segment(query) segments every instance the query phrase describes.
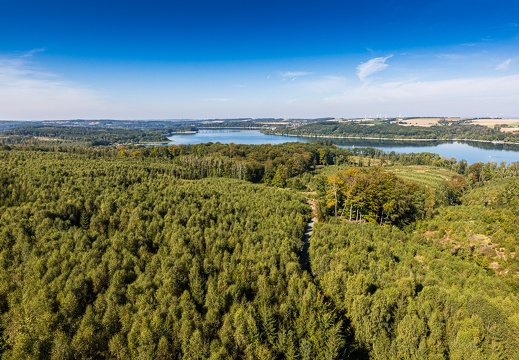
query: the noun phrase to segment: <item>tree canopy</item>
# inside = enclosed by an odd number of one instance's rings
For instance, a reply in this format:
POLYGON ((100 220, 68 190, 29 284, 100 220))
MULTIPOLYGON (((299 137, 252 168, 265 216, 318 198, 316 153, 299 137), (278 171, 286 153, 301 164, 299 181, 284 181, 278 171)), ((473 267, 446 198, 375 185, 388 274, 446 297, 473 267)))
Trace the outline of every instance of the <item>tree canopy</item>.
POLYGON ((466 164, 426 154, 391 155, 372 149, 343 150, 326 143, 251 146, 231 144, 157 147, 122 146, 4 145, 0 150, 0 352, 4 359, 369 359, 519 358, 519 266, 516 258, 519 204, 518 164, 466 164), (311 237, 308 272, 301 267, 304 231, 313 214, 308 201, 312 199, 318 219, 311 237))

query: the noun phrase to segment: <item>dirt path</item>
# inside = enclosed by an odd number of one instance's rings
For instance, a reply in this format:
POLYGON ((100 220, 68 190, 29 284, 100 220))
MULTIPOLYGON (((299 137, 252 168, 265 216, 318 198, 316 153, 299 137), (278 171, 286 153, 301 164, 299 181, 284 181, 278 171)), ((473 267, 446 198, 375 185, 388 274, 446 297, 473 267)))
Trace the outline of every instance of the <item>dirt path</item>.
MULTIPOLYGON (((310 239, 312 234, 313 228, 316 219, 314 215, 307 224, 305 228, 305 233, 303 239, 303 246, 300 259, 301 266, 304 271, 308 271, 312 276, 314 275, 311 269, 309 258, 309 253, 310 239)), ((313 202, 309 202, 312 208, 312 213, 315 214, 315 205, 313 202)))

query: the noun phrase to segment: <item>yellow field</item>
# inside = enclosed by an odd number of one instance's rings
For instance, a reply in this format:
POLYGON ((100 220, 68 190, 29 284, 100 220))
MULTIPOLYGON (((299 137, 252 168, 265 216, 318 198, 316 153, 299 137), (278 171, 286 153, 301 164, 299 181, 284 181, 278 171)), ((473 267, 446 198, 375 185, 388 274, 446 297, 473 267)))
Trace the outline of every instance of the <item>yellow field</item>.
POLYGON ((494 126, 499 125, 506 125, 509 127, 503 127, 502 126, 501 131, 506 132, 514 132, 519 131, 519 119, 494 119, 490 118, 486 119, 482 119, 472 120, 471 123, 481 125, 493 128, 494 126))
MULTIPOLYGON (((507 125, 507 127, 502 127, 500 131, 507 132, 519 132, 519 119, 506 119, 488 118, 486 119, 482 119, 470 120, 470 123, 485 126, 492 128, 497 125, 507 125)), ((438 117, 436 118, 411 118, 402 120, 403 124, 400 125, 405 126, 417 126, 428 127, 433 126, 443 119, 450 121, 455 121, 464 120, 464 118, 444 118, 438 117)))
POLYGON ((439 117, 435 118, 414 118, 404 119, 402 120, 403 124, 400 125, 407 126, 412 126, 410 125, 417 126, 428 127, 436 125, 440 120, 444 119, 448 121, 458 121, 462 119, 463 118, 444 118, 439 117))
POLYGON ((519 127, 510 127, 506 128, 501 128, 501 132, 518 133, 519 133, 519 127))
POLYGON ((473 124, 481 125, 485 126, 492 127, 492 128, 497 125, 506 125, 509 127, 503 127, 502 126, 501 131, 508 132, 514 132, 519 131, 519 119, 479 119, 475 120, 471 120, 473 124))
POLYGON ((509 119, 493 118, 490 118, 486 119, 478 119, 470 121, 474 124, 477 124, 487 126, 492 126, 501 124, 505 124, 511 126, 515 125, 519 127, 519 119, 509 119))

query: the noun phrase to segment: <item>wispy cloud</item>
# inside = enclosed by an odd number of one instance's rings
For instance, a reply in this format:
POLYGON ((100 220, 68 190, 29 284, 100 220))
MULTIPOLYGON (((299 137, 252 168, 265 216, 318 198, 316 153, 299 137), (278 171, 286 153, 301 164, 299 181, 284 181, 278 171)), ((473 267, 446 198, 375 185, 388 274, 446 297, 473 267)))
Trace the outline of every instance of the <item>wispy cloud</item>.
POLYGON ((314 74, 312 72, 298 71, 288 71, 286 72, 282 72, 281 75, 284 79, 288 79, 295 80, 298 78, 314 74))
POLYGON ((380 111, 410 112, 414 114, 457 114, 461 116, 473 116, 491 111, 514 114, 516 109, 514 104, 519 103, 519 74, 500 77, 480 77, 451 79, 432 81, 420 81, 416 80, 397 82, 388 82, 376 85, 367 84, 342 94, 324 99, 325 103, 346 105, 353 111, 358 108, 360 114, 370 108, 380 111))
POLYGON ((466 54, 454 53, 444 53, 442 54, 437 54, 436 57, 440 59, 455 60, 457 61, 466 59, 467 57, 467 55, 466 54))
POLYGON ((102 116, 98 111, 103 111, 106 105, 98 93, 83 86, 62 79, 59 75, 39 69, 29 58, 41 49, 35 49, 17 57, 0 55, 0 119, 63 119, 102 116))
POLYGON ((357 67, 357 75, 361 81, 365 81, 367 77, 381 71, 385 70, 389 65, 384 62, 394 55, 390 55, 385 57, 379 57, 371 59, 364 63, 359 64, 357 67))
POLYGON ((307 92, 318 93, 332 93, 340 91, 344 89, 347 85, 347 81, 345 78, 338 76, 323 76, 315 78, 309 78, 297 83, 298 87, 303 90, 307 92))
POLYGON ((497 65, 495 69, 500 71, 507 70, 509 67, 512 61, 512 59, 510 58, 497 65))
POLYGON ((31 57, 36 54, 45 51, 45 49, 41 48, 35 48, 37 49, 33 49, 29 51, 28 51, 21 55, 22 58, 27 58, 31 57))

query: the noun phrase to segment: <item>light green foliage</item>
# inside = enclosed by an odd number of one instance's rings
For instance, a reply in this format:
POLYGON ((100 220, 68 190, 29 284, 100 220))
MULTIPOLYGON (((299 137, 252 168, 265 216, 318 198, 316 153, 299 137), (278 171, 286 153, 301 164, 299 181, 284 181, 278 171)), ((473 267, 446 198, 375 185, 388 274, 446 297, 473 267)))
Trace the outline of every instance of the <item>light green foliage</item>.
POLYGON ((519 184, 518 178, 496 178, 483 184, 478 184, 474 188, 466 190, 459 198, 461 205, 454 207, 443 207, 439 209, 436 217, 428 221, 418 224, 418 229, 425 241, 439 248, 444 249, 462 258, 476 263, 483 267, 514 281, 519 273, 519 258, 515 255, 519 247, 519 240, 517 236, 519 232, 519 224, 517 215, 519 211, 519 195, 517 191, 519 184))
POLYGON ((417 218, 423 217, 426 209, 424 197, 420 188, 416 183, 408 183, 403 181, 395 175, 380 167, 364 168, 357 168, 353 167, 346 170, 338 172, 327 177, 323 187, 325 192, 323 195, 327 208, 331 210, 334 216, 347 219, 351 221, 360 221, 364 220, 380 224, 391 223, 400 225, 408 223, 417 218))
POLYGON ((313 236, 310 257, 312 268, 325 295, 330 297, 339 310, 346 312, 351 319, 356 341, 367 350, 372 358, 383 359, 504 358, 519 358, 518 324, 519 300, 515 288, 501 279, 471 263, 418 242, 415 235, 404 232, 393 227, 382 227, 372 224, 342 223, 316 224, 313 236))

